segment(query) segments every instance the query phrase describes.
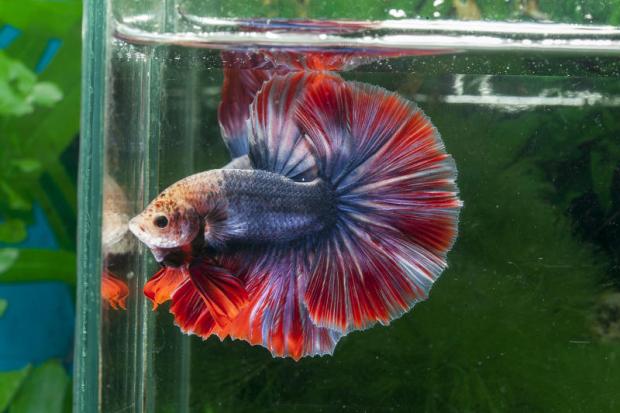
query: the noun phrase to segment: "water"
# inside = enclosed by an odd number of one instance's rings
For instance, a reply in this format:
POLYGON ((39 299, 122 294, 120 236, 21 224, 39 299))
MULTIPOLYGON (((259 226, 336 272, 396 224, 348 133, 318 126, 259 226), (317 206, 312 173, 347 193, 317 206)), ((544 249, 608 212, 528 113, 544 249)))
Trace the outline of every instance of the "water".
POLYGON ((421 28, 385 25, 364 28, 364 36, 347 33, 320 35, 311 30, 239 33, 232 30, 210 31, 208 26, 186 33, 153 33, 118 24, 110 41, 105 120, 105 171, 118 188, 107 187, 104 198, 115 201, 103 211, 120 218, 136 215, 160 190, 191 173, 221 167, 230 160, 221 138, 217 118, 222 82, 221 49, 275 46, 299 51, 338 47, 353 50, 386 47, 401 50, 429 48, 444 54, 384 59, 341 73, 343 77, 382 86, 418 103, 439 130, 459 169, 458 183, 464 203, 457 242, 448 257, 449 267, 432 289, 430 299, 390 325, 350 334, 339 343, 334 355, 300 360, 274 359, 265 349, 237 341, 182 336, 164 305, 154 313, 141 291, 145 281, 158 269, 151 255, 129 235, 113 236, 104 231, 103 250, 106 270, 128 283, 129 293, 125 311, 103 305, 100 350, 100 410, 104 412, 379 412, 418 411, 612 412, 620 410, 620 292, 620 234, 618 230, 620 177, 620 35, 614 28, 584 29, 539 25, 471 25, 460 31, 434 23, 421 28))

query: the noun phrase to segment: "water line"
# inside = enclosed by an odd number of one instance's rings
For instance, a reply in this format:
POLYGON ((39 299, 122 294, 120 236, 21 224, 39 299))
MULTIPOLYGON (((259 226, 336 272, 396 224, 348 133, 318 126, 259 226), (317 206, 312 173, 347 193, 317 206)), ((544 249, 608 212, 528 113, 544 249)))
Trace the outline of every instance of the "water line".
POLYGON ((282 23, 276 24, 274 30, 269 29, 269 20, 256 28, 256 21, 242 23, 237 20, 227 20, 206 18, 209 24, 189 26, 185 32, 161 32, 145 30, 124 22, 116 22, 114 28, 115 37, 134 44, 175 45, 203 48, 221 48, 258 47, 308 49, 326 49, 415 50, 415 49, 461 51, 526 51, 531 52, 620 55, 620 29, 610 26, 595 26, 541 23, 511 23, 411 20, 390 20, 377 23, 369 22, 362 30, 360 22, 324 22, 320 25, 311 22, 295 23, 287 29, 282 29, 282 23), (358 25, 355 31, 350 27, 354 23, 358 25), (309 25, 313 30, 307 30, 304 25, 309 25), (230 27, 240 29, 233 32, 230 27), (223 30, 227 23, 229 30, 223 30))

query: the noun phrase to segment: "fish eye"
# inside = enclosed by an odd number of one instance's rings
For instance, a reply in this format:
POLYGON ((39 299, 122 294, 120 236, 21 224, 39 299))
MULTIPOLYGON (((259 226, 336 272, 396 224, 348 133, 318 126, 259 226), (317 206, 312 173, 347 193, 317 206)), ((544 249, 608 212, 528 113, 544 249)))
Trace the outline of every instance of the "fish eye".
POLYGON ((168 220, 166 216, 162 215, 160 215, 155 218, 153 222, 155 226, 159 227, 160 228, 165 228, 168 224, 168 220))

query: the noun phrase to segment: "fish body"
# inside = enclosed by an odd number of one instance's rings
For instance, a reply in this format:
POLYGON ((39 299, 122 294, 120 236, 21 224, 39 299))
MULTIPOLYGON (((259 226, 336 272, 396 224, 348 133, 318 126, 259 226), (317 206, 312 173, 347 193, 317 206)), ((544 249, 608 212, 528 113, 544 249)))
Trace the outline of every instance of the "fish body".
MULTIPOLYGON (((228 242, 247 243, 269 243, 288 242, 318 233, 333 223, 335 200, 332 192, 327 183, 318 178, 310 182, 297 182, 278 174, 260 170, 222 170, 222 195, 226 209, 222 234, 219 236, 228 242)), ((204 233, 208 244, 211 239, 217 244, 218 235, 204 233)))
POLYGON ((176 255, 175 265, 162 268, 145 286, 145 292, 155 305, 171 299, 170 309, 182 330, 205 338, 211 335, 236 338, 266 347, 273 355, 297 358, 309 355, 331 354, 340 338, 351 331, 365 329, 377 323, 388 324, 427 297, 433 283, 446 267, 446 255, 454 243, 461 204, 456 185, 456 167, 433 124, 416 106, 396 94, 374 86, 348 81, 327 72, 302 72, 275 75, 263 83, 249 107, 243 138, 228 148, 248 148, 235 154, 248 160, 250 168, 207 171, 185 178, 163 191, 141 214, 131 220, 128 228, 160 258, 176 255))
POLYGON ((220 251, 233 244, 289 242, 317 233, 333 223, 335 212, 335 202, 333 193, 326 183, 318 178, 310 182, 298 182, 281 175, 261 170, 220 169, 199 173, 180 180, 162 192, 146 209, 141 215, 131 220, 129 226, 134 234, 149 247, 169 249, 179 248, 191 243, 201 231, 206 245, 220 251))

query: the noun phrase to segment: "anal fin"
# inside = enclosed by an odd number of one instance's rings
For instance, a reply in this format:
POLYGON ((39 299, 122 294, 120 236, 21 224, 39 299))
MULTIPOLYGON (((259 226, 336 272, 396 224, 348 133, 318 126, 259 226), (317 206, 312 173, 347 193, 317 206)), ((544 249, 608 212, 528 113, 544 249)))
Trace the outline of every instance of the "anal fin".
POLYGON ((248 305, 231 325, 227 326, 227 333, 233 338, 245 340, 252 344, 265 346, 275 357, 290 357, 296 360, 306 356, 332 354, 341 334, 330 329, 318 326, 313 323, 303 302, 300 273, 303 269, 303 251, 296 248, 287 252, 274 247, 273 249, 256 254, 243 252, 236 254, 235 260, 243 264, 242 277, 246 282, 250 300, 248 305))
POLYGON ((196 260, 189 265, 189 273, 191 281, 199 292, 202 298, 209 309, 212 316, 219 326, 224 327, 236 318, 248 302, 248 295, 241 281, 226 269, 217 265, 212 260, 205 258, 201 258, 196 260))
POLYGON ((169 300, 174 293, 188 276, 187 271, 183 268, 162 267, 161 269, 148 280, 144 286, 144 294, 153 304, 153 308, 154 310, 161 304, 169 300))

